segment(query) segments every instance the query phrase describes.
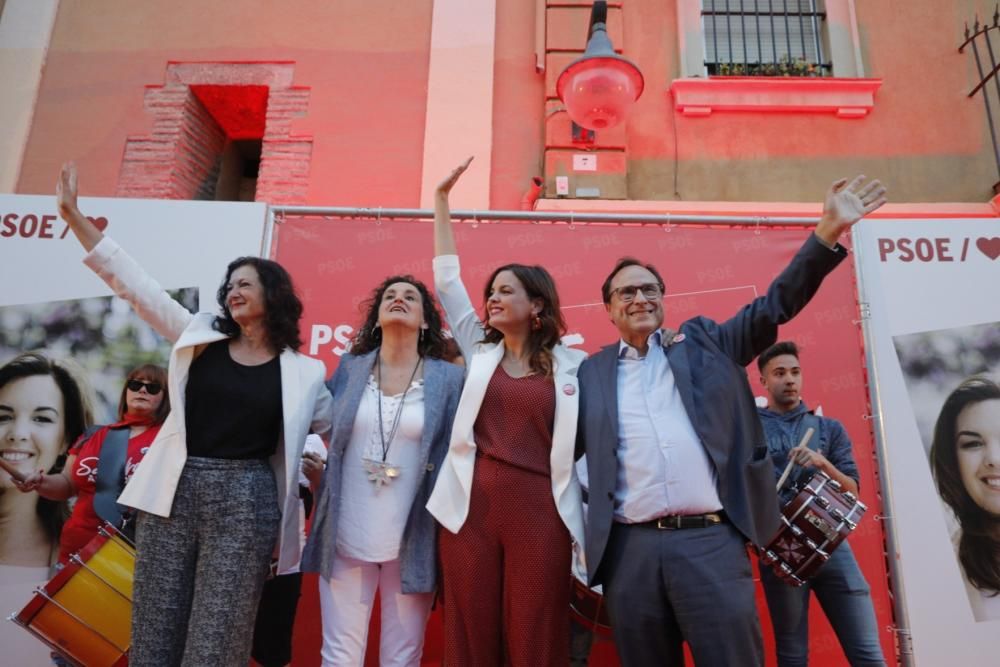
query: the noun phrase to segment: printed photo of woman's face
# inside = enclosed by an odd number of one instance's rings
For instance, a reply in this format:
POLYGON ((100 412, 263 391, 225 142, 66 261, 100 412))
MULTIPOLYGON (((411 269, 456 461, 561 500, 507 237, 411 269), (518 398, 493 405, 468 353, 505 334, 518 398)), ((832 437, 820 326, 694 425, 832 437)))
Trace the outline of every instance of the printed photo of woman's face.
MULTIPOLYGON (((64 402, 62 394, 54 379, 47 375, 34 375, 13 380, 0 389, 0 457, 26 475, 42 470, 50 470, 65 447, 64 428, 64 402)), ((0 475, 0 484, 7 486, 12 483, 8 475, 0 475)))
POLYGON ((1000 518, 1000 399, 983 401, 967 405, 959 414, 956 421, 956 451, 959 474, 965 489, 972 501, 979 507, 995 517, 1000 518))

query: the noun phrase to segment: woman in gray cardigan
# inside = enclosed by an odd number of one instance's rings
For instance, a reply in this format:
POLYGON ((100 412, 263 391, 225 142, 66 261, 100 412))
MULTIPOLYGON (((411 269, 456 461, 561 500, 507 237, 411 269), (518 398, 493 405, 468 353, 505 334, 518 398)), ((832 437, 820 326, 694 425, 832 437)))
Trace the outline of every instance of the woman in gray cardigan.
MULTIPOLYGON (((370 617, 376 591, 381 590, 380 665, 420 665, 425 627, 437 582, 436 523, 425 507, 447 449, 463 380, 463 369, 445 360, 453 348, 441 333, 441 318, 425 285, 411 276, 392 276, 374 289, 368 302, 366 319, 355 336, 350 353, 344 355, 327 386, 334 398, 333 427, 326 468, 319 491, 311 534, 305 546, 301 570, 319 573, 323 631, 322 665, 363 665, 370 617)), ((319 462, 306 456, 303 469, 315 468, 319 462)))

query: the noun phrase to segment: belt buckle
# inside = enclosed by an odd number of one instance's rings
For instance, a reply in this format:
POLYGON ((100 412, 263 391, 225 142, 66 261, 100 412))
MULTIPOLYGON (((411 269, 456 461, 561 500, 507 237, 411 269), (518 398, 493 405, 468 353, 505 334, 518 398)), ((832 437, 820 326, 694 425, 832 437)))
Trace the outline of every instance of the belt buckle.
POLYGON ((680 528, 681 518, 682 517, 674 515, 675 516, 665 516, 657 519, 656 524, 657 529, 664 530, 675 530, 680 528))

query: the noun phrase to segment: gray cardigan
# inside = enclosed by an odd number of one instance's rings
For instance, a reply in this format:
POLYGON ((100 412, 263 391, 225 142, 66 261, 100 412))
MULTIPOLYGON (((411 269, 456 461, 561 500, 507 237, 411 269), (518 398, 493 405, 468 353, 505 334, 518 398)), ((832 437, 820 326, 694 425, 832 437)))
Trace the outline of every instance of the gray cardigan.
MULTIPOLYGON (((421 467, 424 473, 411 507, 400 545, 402 593, 430 593, 436 589, 437 567, 436 523, 425 507, 448 447, 454 418, 463 384, 464 370, 459 366, 441 360, 426 358, 424 365, 424 421, 421 439, 421 467)), ((316 572, 327 578, 331 576, 339 518, 342 464, 344 454, 351 437, 356 414, 375 360, 377 350, 360 356, 344 355, 327 386, 333 397, 333 426, 323 481, 317 500, 311 531, 303 552, 301 571, 316 572)))

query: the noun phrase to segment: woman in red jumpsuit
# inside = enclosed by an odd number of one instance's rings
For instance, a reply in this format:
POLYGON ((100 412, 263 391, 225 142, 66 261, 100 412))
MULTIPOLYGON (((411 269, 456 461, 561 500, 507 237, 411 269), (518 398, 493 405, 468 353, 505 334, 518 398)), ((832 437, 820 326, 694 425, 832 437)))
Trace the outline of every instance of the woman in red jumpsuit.
POLYGON ((578 400, 576 370, 586 353, 568 348, 559 341, 565 330, 554 281, 544 267, 510 263, 493 270, 484 289, 485 314, 478 317, 459 275, 459 264, 450 224, 448 194, 468 164, 468 160, 439 185, 436 195, 434 276, 436 289, 452 332, 466 360, 468 370, 453 429, 450 447, 427 507, 444 528, 438 537, 443 574, 445 642, 445 665, 563 666, 568 665, 570 578, 575 553, 582 554, 583 522, 580 488, 573 467, 578 400))

